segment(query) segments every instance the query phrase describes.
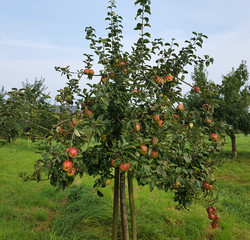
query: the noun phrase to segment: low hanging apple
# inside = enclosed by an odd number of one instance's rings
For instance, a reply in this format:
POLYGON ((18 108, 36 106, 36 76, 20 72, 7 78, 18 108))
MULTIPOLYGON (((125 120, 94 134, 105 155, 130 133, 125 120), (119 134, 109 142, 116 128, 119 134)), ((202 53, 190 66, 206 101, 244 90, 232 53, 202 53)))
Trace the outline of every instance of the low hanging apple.
POLYGON ((62 165, 62 169, 67 172, 71 170, 73 166, 73 163, 72 162, 68 160, 69 161, 64 161, 62 165))

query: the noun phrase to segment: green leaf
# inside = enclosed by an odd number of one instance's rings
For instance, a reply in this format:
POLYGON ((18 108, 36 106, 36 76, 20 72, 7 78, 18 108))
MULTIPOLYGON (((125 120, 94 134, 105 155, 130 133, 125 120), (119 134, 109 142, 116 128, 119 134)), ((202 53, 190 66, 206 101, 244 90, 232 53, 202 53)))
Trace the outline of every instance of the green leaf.
POLYGON ((150 182, 150 191, 152 192, 155 186, 157 181, 157 177, 153 175, 152 177, 151 175, 150 182))
POLYGON ((191 160, 188 154, 186 153, 184 153, 184 160, 188 163, 192 162, 191 161, 191 160))
POLYGON ((75 128, 74 133, 77 137, 81 137, 81 135, 77 129, 76 130, 75 128))

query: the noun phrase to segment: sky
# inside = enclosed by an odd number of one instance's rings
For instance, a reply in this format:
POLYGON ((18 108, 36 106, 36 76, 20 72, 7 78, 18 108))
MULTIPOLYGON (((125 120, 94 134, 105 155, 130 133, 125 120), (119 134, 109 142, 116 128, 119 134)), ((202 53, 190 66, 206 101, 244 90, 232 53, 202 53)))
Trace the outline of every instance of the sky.
MULTIPOLYGON (((30 84, 36 79, 45 78, 45 84, 53 99, 57 93, 57 89, 65 87, 66 79, 53 69, 57 65, 63 67, 70 65, 72 70, 82 69, 84 66, 83 61, 83 53, 92 53, 89 48, 89 43, 85 38, 85 27, 92 26, 96 29, 97 37, 106 37, 105 28, 109 25, 104 20, 106 16, 108 0, 94 0, 90 1, 76 0, 69 1, 63 0, 0 0, 0 87, 4 86, 7 91, 14 87, 20 88, 27 79, 30 84)), ((223 75, 228 74, 233 68, 237 68, 244 59, 247 63, 248 68, 250 72, 250 17, 249 13, 250 5, 250 0, 180 0, 176 1, 162 0, 152 0, 150 21, 151 27, 149 31, 153 39, 160 37, 169 42, 174 37, 179 44, 192 37, 193 31, 207 35, 208 39, 204 41, 203 48, 198 51, 199 55, 207 54, 215 60, 213 65, 208 68, 208 79, 220 84, 223 75)), ((133 1, 117 0, 117 9, 114 11, 123 17, 124 50, 129 51, 131 45, 136 41, 139 33, 132 30, 136 25, 135 17, 137 9, 133 1)), ((187 92, 190 87, 184 85, 183 93, 187 92)), ((82 81, 80 86, 85 87, 86 81, 82 81)), ((186 79, 192 84, 190 74, 186 79)), ((189 72, 194 70, 190 67, 189 72)))

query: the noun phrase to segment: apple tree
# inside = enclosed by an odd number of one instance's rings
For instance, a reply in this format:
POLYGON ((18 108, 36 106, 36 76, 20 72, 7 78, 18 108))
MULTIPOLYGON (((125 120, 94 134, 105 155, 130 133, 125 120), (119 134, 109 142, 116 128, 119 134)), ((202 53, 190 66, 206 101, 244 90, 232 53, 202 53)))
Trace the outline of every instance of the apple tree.
MULTIPOLYGON (((112 239, 117 239, 118 227, 119 201, 120 207, 123 239, 129 239, 125 199, 125 183, 127 175, 131 217, 132 237, 136 239, 136 227, 133 188, 133 179, 143 186, 148 185, 151 191, 155 188, 166 192, 171 190, 175 192, 174 200, 178 203, 179 207, 188 208, 193 199, 212 195, 212 191, 214 182, 213 171, 216 165, 216 159, 222 144, 218 136, 223 137, 223 133, 219 125, 204 126, 199 123, 212 115, 214 109, 212 103, 208 100, 204 106, 197 110, 188 111, 182 103, 181 84, 185 82, 186 66, 205 61, 208 65, 214 60, 207 56, 201 57, 196 54, 198 48, 202 47, 203 39, 207 37, 201 33, 193 32, 193 37, 185 42, 181 48, 173 38, 170 43, 166 42, 161 38, 152 40, 151 36, 147 29, 150 27, 149 18, 150 13, 150 0, 138 0, 134 2, 138 9, 136 15, 138 22, 134 30, 139 32, 138 39, 131 48, 131 52, 123 51, 122 18, 116 12, 115 0, 110 0, 106 20, 109 24, 107 28, 108 32, 107 36, 98 38, 93 27, 86 27, 86 39, 90 41, 91 53, 85 54, 83 69, 72 71, 69 66, 55 68, 68 79, 67 86, 59 90, 56 100, 60 106, 60 111, 54 114, 57 121, 48 132, 49 136, 44 140, 41 152, 42 156, 35 165, 35 172, 30 176, 23 175, 24 178, 39 181, 44 178, 43 171, 52 185, 60 188, 64 188, 71 185, 76 177, 86 174, 97 177, 94 187, 98 195, 102 196, 101 189, 114 178, 114 194, 112 239), (77 110, 73 113, 72 106, 77 106, 77 110), (80 88, 83 83, 88 88, 80 88), (96 65, 102 70, 96 71, 96 65), (96 64, 93 59, 98 59, 96 64)), ((212 222, 217 224, 219 218, 215 218, 212 222)))
POLYGON ((227 133, 231 140, 232 146, 232 155, 233 157, 237 156, 236 139, 236 133, 241 132, 245 134, 250 134, 250 115, 249 111, 250 101, 249 103, 250 95, 250 89, 248 80, 249 74, 247 68, 246 62, 243 60, 237 69, 233 68, 231 72, 224 76, 223 77, 221 85, 218 86, 220 103, 218 108, 215 109, 215 116, 219 119, 224 120, 229 126, 227 130, 227 133))

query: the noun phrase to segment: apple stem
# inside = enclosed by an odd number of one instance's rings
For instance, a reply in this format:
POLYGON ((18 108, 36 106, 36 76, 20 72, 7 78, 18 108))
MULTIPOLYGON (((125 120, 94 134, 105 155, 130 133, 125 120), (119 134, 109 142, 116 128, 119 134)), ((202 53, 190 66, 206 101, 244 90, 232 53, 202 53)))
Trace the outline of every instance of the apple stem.
POLYGON ((112 236, 112 240, 117 240, 118 238, 118 232, 119 214, 119 181, 120 175, 119 168, 115 168, 115 173, 114 190, 114 195, 113 212, 113 221, 112 236))
POLYGON ((133 240, 137 240, 136 222, 136 215, 134 201, 133 184, 133 178, 132 171, 128 171, 128 177, 127 175, 128 183, 128 188, 129 198, 130 210, 131 220, 132 234, 132 238, 133 240))
POLYGON ((121 172, 123 173, 120 173, 120 202, 121 220, 122 230, 123 236, 123 240, 129 240, 128 222, 127 219, 127 211, 125 195, 125 180, 126 180, 125 176, 125 172, 121 172))

